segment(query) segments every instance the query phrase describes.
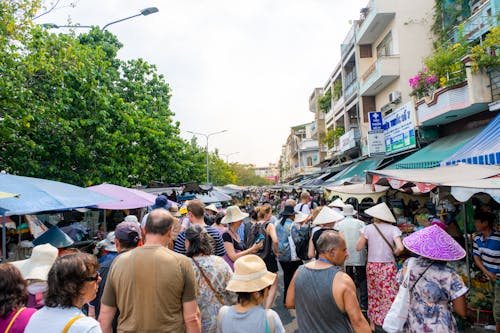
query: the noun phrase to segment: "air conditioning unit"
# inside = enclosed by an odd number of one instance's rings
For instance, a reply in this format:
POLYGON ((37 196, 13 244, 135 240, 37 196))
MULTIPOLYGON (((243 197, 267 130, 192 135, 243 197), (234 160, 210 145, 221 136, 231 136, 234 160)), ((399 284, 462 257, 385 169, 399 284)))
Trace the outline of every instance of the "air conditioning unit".
POLYGON ((390 103, 395 102, 401 99, 401 92, 399 91, 393 91, 389 93, 389 101, 390 103))

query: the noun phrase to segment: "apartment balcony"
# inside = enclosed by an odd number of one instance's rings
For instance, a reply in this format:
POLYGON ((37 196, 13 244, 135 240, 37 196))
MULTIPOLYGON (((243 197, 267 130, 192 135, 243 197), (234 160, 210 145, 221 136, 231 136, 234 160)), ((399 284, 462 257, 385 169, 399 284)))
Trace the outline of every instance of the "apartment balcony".
POLYGON ((379 58, 361 75, 360 88, 360 95, 365 96, 373 96, 375 95, 399 77, 400 73, 400 60, 398 55, 392 56, 384 56, 379 58))
POLYGON ((395 17, 394 5, 394 1, 388 0, 371 0, 366 8, 362 9, 362 16, 360 19, 359 28, 357 32, 357 44, 372 44, 376 40, 395 17))
POLYGON ((344 95, 346 100, 350 100, 348 99, 357 92, 359 87, 358 81, 355 81, 350 84, 350 86, 349 84, 345 90, 344 95))
POLYGON ((488 105, 492 100, 489 76, 485 73, 471 73, 470 68, 467 71, 467 80, 457 85, 442 88, 434 92, 432 96, 423 98, 416 102, 416 109, 419 126, 430 126, 446 124, 460 119, 465 118, 488 109, 488 105))
MULTIPOLYGON (((463 34, 466 39, 471 40, 476 40, 486 33, 491 28, 498 25, 498 17, 494 14, 500 12, 500 1, 496 0, 480 0, 476 1, 470 1, 472 14, 459 23, 463 26, 463 34)), ((457 27, 454 27, 451 32, 452 40, 457 41, 459 37, 459 32, 457 27)))
POLYGON ((343 111, 344 103, 344 96, 341 96, 339 99, 334 102, 333 108, 333 112, 334 116, 338 114, 342 109, 343 111))

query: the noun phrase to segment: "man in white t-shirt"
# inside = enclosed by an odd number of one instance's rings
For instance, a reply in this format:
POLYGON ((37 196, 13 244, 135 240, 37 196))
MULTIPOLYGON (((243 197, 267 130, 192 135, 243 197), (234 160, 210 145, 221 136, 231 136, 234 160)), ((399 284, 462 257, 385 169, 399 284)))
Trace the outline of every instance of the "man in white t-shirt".
POLYGON ((311 197, 309 192, 307 191, 303 191, 300 196, 300 201, 294 208, 295 212, 301 212, 307 215, 311 214, 313 209, 317 207, 315 203, 311 201, 311 197))
POLYGON ((349 255, 345 263, 345 272, 351 277, 359 291, 359 302, 361 309, 366 311, 368 304, 368 298, 366 274, 366 248, 364 248, 360 251, 356 251, 356 245, 360 235, 360 230, 366 226, 364 222, 358 219, 354 218, 355 211, 352 205, 348 204, 343 207, 344 219, 336 224, 336 228, 343 236, 345 240, 349 255))

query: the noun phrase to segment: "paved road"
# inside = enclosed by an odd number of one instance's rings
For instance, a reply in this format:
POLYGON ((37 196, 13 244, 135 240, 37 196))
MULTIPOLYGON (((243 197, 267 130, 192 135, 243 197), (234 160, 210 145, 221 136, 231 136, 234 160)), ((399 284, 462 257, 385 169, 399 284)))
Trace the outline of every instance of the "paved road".
MULTIPOLYGON (((298 333, 298 328, 296 318, 296 310, 289 310, 284 307, 282 291, 283 289, 283 279, 281 270, 280 269, 278 279, 279 277, 279 283, 277 299, 273 308, 279 315, 282 321, 284 326, 287 333, 298 333)), ((470 327, 461 332, 468 333, 491 333, 495 330, 486 330, 482 328, 478 327, 470 327)))

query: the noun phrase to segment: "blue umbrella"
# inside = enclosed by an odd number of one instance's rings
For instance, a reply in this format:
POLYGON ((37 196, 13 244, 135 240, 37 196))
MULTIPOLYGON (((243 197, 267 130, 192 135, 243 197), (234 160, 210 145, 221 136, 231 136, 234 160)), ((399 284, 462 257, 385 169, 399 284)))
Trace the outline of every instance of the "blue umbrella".
MULTIPOLYGON (((64 183, 50 180, 5 174, 0 174, 0 191, 9 192, 19 194, 18 198, 8 198, 0 200, 0 215, 6 216, 15 215, 21 215, 43 211, 64 210, 68 209, 93 206, 102 203, 118 201, 117 199, 106 196, 80 187, 64 183)), ((5 248, 6 244, 5 233, 5 225, 3 222, 3 233, 2 238, 3 242, 3 256, 6 257, 5 248)))

